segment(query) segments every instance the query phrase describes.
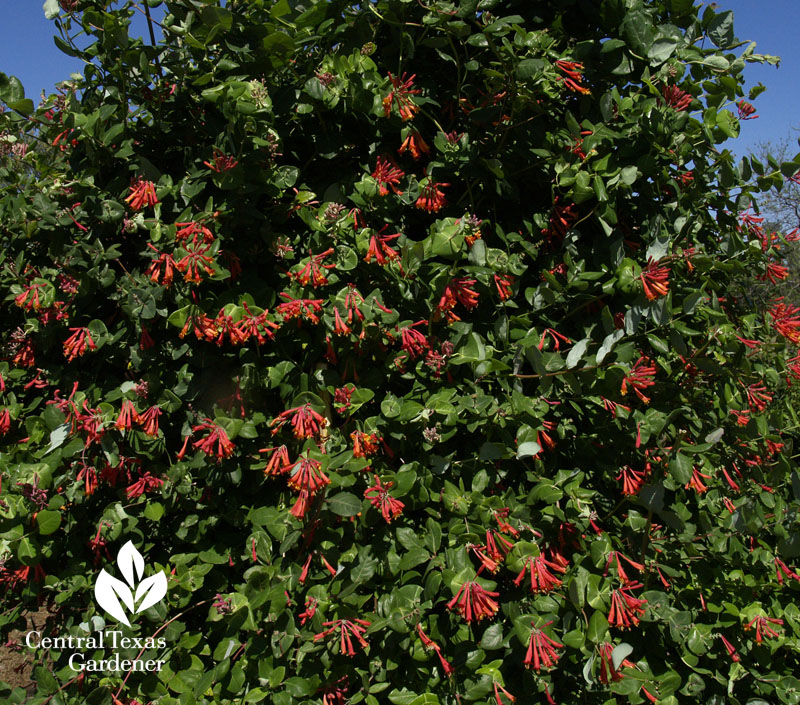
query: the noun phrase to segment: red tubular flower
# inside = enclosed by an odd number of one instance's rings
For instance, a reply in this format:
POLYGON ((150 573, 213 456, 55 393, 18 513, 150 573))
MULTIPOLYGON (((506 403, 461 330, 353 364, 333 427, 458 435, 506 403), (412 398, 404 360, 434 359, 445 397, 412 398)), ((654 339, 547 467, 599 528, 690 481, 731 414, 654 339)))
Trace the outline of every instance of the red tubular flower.
POLYGON ((425 335, 416 329, 416 327, 426 325, 428 321, 420 320, 399 330, 401 337, 401 348, 408 353, 413 360, 425 353, 430 349, 430 344, 425 335))
POLYGON ((766 273, 757 277, 760 280, 768 279, 773 284, 777 284, 779 281, 787 279, 789 275, 789 269, 782 265, 775 263, 769 263, 767 266, 766 273))
POLYGON ((234 452, 234 445, 230 440, 224 428, 223 428, 209 418, 205 418, 203 423, 192 428, 193 432, 204 431, 209 432, 205 438, 193 442, 193 446, 201 450, 207 455, 213 457, 217 462, 221 462, 225 458, 229 457, 234 452))
POLYGON ((783 584, 784 577, 800 581, 800 576, 795 571, 791 569, 779 558, 775 556, 774 561, 776 569, 776 576, 779 584, 783 584))
POLYGON ((160 253, 152 244, 148 243, 148 247, 155 252, 158 256, 149 266, 145 273, 153 283, 160 284, 168 288, 172 284, 175 273, 178 269, 177 263, 171 255, 167 253, 160 253))
POLYGON ((140 421, 139 420, 138 414, 131 400, 125 399, 122 404, 121 410, 114 427, 121 431, 125 430, 127 431, 132 429, 132 423, 140 421))
POLYGON ((735 416, 738 425, 745 426, 749 423, 750 419, 750 410, 731 410, 731 414, 735 416))
POLYGON ((26 286, 20 294, 16 296, 14 300, 16 305, 28 311, 34 310, 38 310, 41 308, 40 291, 44 286, 44 284, 31 284, 26 286))
POLYGON ((762 344, 760 340, 745 339, 737 335, 735 337, 741 342, 749 349, 756 349, 762 344))
POLYGON ((649 256, 647 264, 643 269, 639 277, 642 283, 646 297, 650 300, 654 300, 660 297, 666 296, 668 292, 668 279, 670 272, 669 267, 659 264, 651 257, 649 256))
POLYGON ((477 280, 466 278, 453 278, 447 285, 437 306, 437 312, 445 313, 450 323, 461 319, 452 311, 459 302, 467 309, 473 309, 479 304, 479 293, 470 288, 477 280))
POLYGON ((231 156, 225 155, 222 151, 215 147, 213 150, 213 163, 206 161, 202 162, 213 171, 217 173, 221 173, 229 171, 238 165, 238 161, 231 156))
POLYGON ((319 322, 319 315, 322 311, 323 299, 294 299, 284 292, 280 292, 279 297, 286 299, 285 303, 278 304, 276 307, 277 312, 284 316, 285 320, 302 317, 310 321, 315 324, 319 322))
POLYGON ((212 266, 215 263, 213 257, 206 254, 211 248, 211 245, 200 245, 194 242, 190 245, 186 245, 184 249, 187 254, 177 261, 176 266, 179 271, 184 274, 184 280, 188 282, 200 283, 204 280, 200 270, 203 270, 207 276, 213 275, 215 270, 212 266))
POLYGON ((288 480, 288 485, 292 488, 300 492, 304 491, 311 495, 330 483, 330 479, 326 476, 322 470, 322 466, 320 462, 306 455, 300 457, 290 471, 290 476, 288 480))
POLYGON ((0 434, 5 435, 10 431, 11 420, 10 413, 9 409, 6 407, 0 415, 0 434))
POLYGON ((297 500, 289 511, 289 513, 296 519, 302 519, 306 514, 311 503, 311 495, 303 489, 297 499, 297 500))
POLYGON ((498 603, 491 598, 498 597, 499 593, 485 590, 478 582, 469 581, 462 584, 457 594, 447 605, 448 609, 455 611, 459 614, 469 623, 476 619, 480 621, 487 617, 491 618, 495 615, 499 607, 498 603))
POLYGON ((137 481, 126 488, 126 495, 129 500, 137 498, 146 492, 150 492, 159 489, 163 484, 163 480, 153 476, 148 472, 144 472, 137 481))
POLYGON ((503 301, 508 300, 512 295, 512 287, 514 278, 509 275, 501 275, 493 274, 494 282, 497 289, 500 300, 503 301))
POLYGON ((428 179, 421 189, 420 194, 415 204, 417 208, 425 210, 429 212, 438 212, 447 204, 444 192, 440 190, 451 185, 448 183, 439 183, 428 179))
POLYGON ((560 79, 566 85, 569 90, 582 94, 589 94, 590 90, 582 84, 583 77, 582 72, 584 68, 582 63, 560 59, 555 61, 556 67, 566 75, 560 79))
POLYGON ((385 485, 381 483, 380 478, 375 474, 374 479, 376 484, 364 491, 364 497, 369 500, 374 507, 379 508, 384 519, 388 523, 401 514, 404 508, 404 503, 390 496, 389 491, 394 483, 388 480, 385 485))
POLYGON ((772 400, 772 395, 769 394, 763 383, 754 383, 745 388, 749 407, 752 413, 764 411, 772 400))
POLYGON ((769 624, 783 625, 783 620, 781 619, 758 616, 743 626, 745 630, 750 630, 755 623, 756 635, 756 643, 761 644, 765 636, 772 638, 780 637, 780 633, 773 629, 769 624))
POLYGON ((293 429, 293 435, 298 439, 306 439, 318 434, 328 424, 328 420, 313 409, 309 403, 293 408, 287 410, 278 415, 269 425, 273 427, 272 434, 276 435, 285 423, 290 422, 293 429))
POLYGON ((495 560, 487 554, 487 548, 481 545, 470 544, 468 548, 480 562, 480 566, 477 572, 480 573, 485 569, 494 574, 499 568, 499 562, 495 560))
POLYGON ((711 479, 711 476, 703 473, 695 466, 693 469, 692 477, 685 487, 687 489, 691 488, 701 494, 709 489, 703 482, 704 478, 706 480, 711 479))
POLYGON ((381 234, 389 226, 384 226, 380 232, 371 236, 367 253, 363 260, 368 263, 373 259, 380 265, 383 266, 389 261, 393 261, 398 260, 400 256, 398 252, 391 248, 388 243, 400 237, 402 233, 396 233, 388 235, 381 234))
POLYGON ((217 334, 216 328, 214 320, 204 313, 190 314, 187 318, 185 323, 179 335, 180 338, 185 337, 191 325, 196 338, 199 340, 213 340, 217 334))
POLYGON ((502 686, 500 686, 495 680, 494 685, 494 693, 495 697, 496 705, 506 705, 508 704, 501 699, 501 694, 506 699, 508 703, 514 703, 516 698, 510 693, 502 686))
POLYGON ((312 619, 316 612, 317 604, 317 600, 312 597, 308 597, 305 602, 305 608, 303 612, 298 615, 300 623, 302 627, 308 620, 312 619))
POLYGON ((87 546, 93 554, 93 563, 96 567, 103 558, 110 561, 113 560, 106 545, 107 543, 105 539, 101 535, 102 528, 107 525, 105 522, 100 522, 95 537, 87 542, 87 546))
POLYGON ((248 339, 255 338, 259 344, 263 344, 269 339, 274 339, 274 331, 280 329, 280 325, 267 319, 268 311, 263 311, 257 315, 251 312, 246 302, 242 302, 242 306, 245 310, 245 314, 239 322, 238 327, 242 334, 248 339))
POLYGON ((437 647, 436 643, 426 635, 419 622, 417 625, 417 631, 420 638, 423 644, 424 648, 429 649, 436 649, 437 647))
POLYGON ((514 580, 514 584, 518 586, 523 582, 527 571, 530 575, 530 583, 531 591, 535 593, 540 592, 545 593, 554 590, 562 585, 562 580, 555 576, 551 571, 563 574, 567 571, 564 566, 546 559, 544 555, 540 554, 539 556, 529 558, 524 562, 522 570, 514 580))
MULTIPOLYGON (((540 629, 535 627, 533 622, 530 625, 534 627, 531 633, 528 647, 523 664, 526 668, 532 669, 538 672, 543 668, 550 668, 555 666, 560 656, 557 650, 563 648, 563 645, 552 639, 540 629)), ((547 623, 543 626, 549 626, 553 621, 547 623)))
POLYGON ((379 448, 379 444, 380 438, 375 434, 366 434, 357 430, 350 434, 350 437, 353 442, 353 457, 368 457, 376 454, 379 448))
POLYGON ((739 662, 741 659, 733 645, 728 641, 724 635, 720 634, 718 636, 723 643, 730 657, 733 662, 739 662))
POLYGON ((724 476, 730 488, 736 492, 740 492, 740 487, 730 476, 726 469, 723 466, 722 471, 724 476))
POLYGON ((287 445, 282 445, 277 447, 260 449, 259 452, 270 452, 271 454, 264 469, 264 474, 275 476, 287 472, 292 466, 289 456, 287 445))
POLYGON ((379 183, 379 193, 382 197, 389 194, 389 187, 393 190, 395 194, 401 194, 403 191, 396 186, 406 174, 396 165, 383 156, 378 156, 376 167, 371 176, 379 183))
POLYGON ((608 574, 609 567, 611 566, 612 562, 616 563, 618 577, 622 584, 626 585, 632 582, 628 577, 622 566, 622 560, 626 561, 633 568, 640 571, 644 569, 644 565, 633 561, 620 552, 618 551, 611 551, 605 567, 604 576, 608 574))
POLYGON ((158 199, 155 190, 155 184, 140 177, 139 176, 136 180, 132 181, 130 188, 130 195, 124 199, 131 207, 134 210, 140 210, 147 206, 152 206, 158 203, 158 199))
POLYGON ((409 132, 398 151, 398 154, 402 154, 409 150, 414 160, 419 160, 423 154, 427 154, 430 152, 430 148, 417 131, 412 129, 409 132))
POLYGON ((486 552, 494 561, 499 562, 503 560, 514 547, 514 543, 495 530, 487 530, 485 535, 486 537, 486 552))
POLYGON ((187 222, 179 222, 175 223, 177 228, 176 233, 176 241, 183 242, 190 238, 196 242, 199 237, 202 236, 202 241, 206 244, 210 244, 214 242, 215 238, 213 234, 208 228, 201 224, 193 221, 187 222))
POLYGON ((678 111, 686 111, 690 105, 693 99, 692 95, 682 90, 676 86, 665 85, 662 86, 662 94, 667 105, 678 111))
POLYGON ((642 583, 632 582, 627 585, 612 591, 610 611, 608 617, 608 621, 610 625, 622 629, 626 629, 639 624, 639 616, 645 612, 644 604, 646 606, 647 600, 636 598, 629 592, 633 589, 643 587, 642 583))
POLYGON ((354 656, 356 654, 351 637, 355 637, 363 650, 369 646, 368 642, 364 639, 363 635, 371 623, 362 619, 347 620, 341 619, 322 623, 324 627, 330 627, 314 636, 314 641, 319 641, 335 631, 339 629, 340 641, 340 653, 350 656, 354 656))
POLYGON ((323 564, 333 578, 337 575, 337 571, 327 560, 324 555, 320 554, 320 558, 323 564))
POLYGON ((335 268, 336 264, 322 264, 323 260, 334 252, 334 248, 330 248, 321 253, 314 254, 309 251, 309 259, 299 271, 290 274, 296 281, 305 286, 311 283, 312 287, 322 286, 328 284, 328 279, 322 270, 335 268))
POLYGON ((89 466, 84 463, 81 463, 79 471, 76 476, 76 481, 80 482, 82 479, 85 484, 85 493, 87 497, 94 493, 98 485, 96 468, 89 466))
POLYGON ((540 339, 540 343, 536 346, 539 350, 543 349, 547 334, 551 337, 554 343, 554 347, 555 351, 560 350, 560 343, 570 344, 573 342, 568 337, 561 334, 552 328, 545 328, 540 339))
POLYGON ((508 522, 507 520, 510 511, 508 507, 507 507, 494 511, 494 517, 498 524, 499 531, 515 536, 519 536, 519 531, 508 522))
POLYGON ((618 480, 622 479, 623 483, 623 494, 628 495, 636 495, 644 485, 646 474, 644 470, 635 470, 630 466, 625 465, 620 471, 620 474, 615 478, 618 480))
POLYGON ((224 343, 226 336, 231 344, 236 345, 244 344, 247 340, 248 336, 245 328, 241 327, 238 322, 235 322, 232 315, 226 315, 223 308, 218 313, 213 322, 215 329, 216 338, 213 342, 220 346, 224 343))
POLYGON ((614 417, 617 418, 617 409, 621 408, 630 413, 631 408, 616 402, 614 402, 604 397, 601 397, 602 402, 604 407, 607 411, 611 412, 614 417))
POLYGON ((162 412, 158 404, 150 407, 147 411, 139 415, 138 421, 142 425, 144 433, 149 436, 154 437, 158 435, 158 420, 162 412))
POLYGON ((71 361, 77 357, 84 355, 88 345, 90 350, 95 350, 96 346, 87 327, 69 328, 74 333, 63 343, 64 354, 68 361, 71 361))
POLYGON ((154 346, 155 342, 146 327, 142 325, 142 330, 140 335, 139 348, 142 350, 146 350, 154 346))
POLYGON ((756 108, 750 103, 742 99, 736 103, 737 106, 738 116, 740 120, 749 120, 758 118, 760 116, 755 114, 756 108))
POLYGON ((790 304, 784 304, 781 296, 772 306, 768 311, 772 319, 773 326, 781 335, 794 344, 800 344, 800 309, 790 304))
POLYGON ((442 666, 443 671, 447 677, 451 677, 455 671, 452 665, 445 659, 441 653, 441 647, 426 635, 421 626, 418 622, 417 627, 417 631, 424 647, 428 650, 435 650, 442 666))
POLYGON ((621 385, 621 395, 627 394, 627 386, 630 385, 636 394, 646 405, 651 400, 640 391, 655 384, 653 378, 657 371, 655 366, 649 364, 650 359, 642 355, 636 362, 629 372, 624 378, 621 385))
POLYGON ((389 71, 388 76, 393 88, 387 97, 383 99, 384 117, 389 117, 391 113, 391 108, 394 102, 397 101, 398 111, 403 120, 408 120, 413 118, 419 110, 418 106, 414 104, 409 96, 421 93, 420 89, 416 89, 412 88, 416 73, 407 78, 405 71, 400 78, 395 78, 389 71))
POLYGON ((339 313, 338 308, 334 307, 334 334, 339 336, 344 335, 350 334, 351 330, 344 322, 341 317, 339 313))

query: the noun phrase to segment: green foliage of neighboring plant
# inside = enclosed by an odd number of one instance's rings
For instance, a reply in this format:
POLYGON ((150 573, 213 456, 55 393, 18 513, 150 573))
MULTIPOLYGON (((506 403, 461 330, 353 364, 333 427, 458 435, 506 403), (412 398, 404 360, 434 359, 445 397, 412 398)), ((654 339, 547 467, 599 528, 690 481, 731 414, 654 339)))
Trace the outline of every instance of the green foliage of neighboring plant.
POLYGON ((231 0, 47 1, 44 11, 57 22, 59 48, 86 61, 85 72, 36 109, 17 79, 0 74, 0 284, 5 292, 0 369, 0 568, 2 641, 38 603, 49 606, 47 635, 85 636, 102 625, 135 637, 161 636, 167 647, 123 649, 123 657, 166 660, 161 672, 77 672, 69 668, 70 649, 36 651, 35 695, 0 687, 3 702, 69 705, 351 704, 564 703, 800 703, 799 477, 793 460, 798 419, 787 394, 799 378, 800 311, 774 297, 732 296, 730 287, 745 274, 778 279, 782 237, 768 235, 748 210, 753 193, 780 186, 800 169, 800 162, 735 161, 724 142, 738 133, 745 63, 778 61, 735 39, 732 14, 682 0, 430 0, 231 0), (121 626, 95 604, 94 582, 129 540, 169 580, 167 597, 121 626), (156 41, 129 35, 133 14, 146 14, 156 41))

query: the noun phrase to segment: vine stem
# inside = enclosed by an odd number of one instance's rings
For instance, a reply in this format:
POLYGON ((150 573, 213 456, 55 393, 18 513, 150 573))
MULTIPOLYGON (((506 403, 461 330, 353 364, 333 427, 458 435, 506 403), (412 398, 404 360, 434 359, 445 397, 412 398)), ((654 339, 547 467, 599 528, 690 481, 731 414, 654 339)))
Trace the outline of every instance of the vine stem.
POLYGON ((603 364, 596 364, 580 368, 573 368, 542 374, 513 374, 512 377, 524 379, 542 378, 546 377, 559 376, 561 375, 575 373, 607 366, 603 364))

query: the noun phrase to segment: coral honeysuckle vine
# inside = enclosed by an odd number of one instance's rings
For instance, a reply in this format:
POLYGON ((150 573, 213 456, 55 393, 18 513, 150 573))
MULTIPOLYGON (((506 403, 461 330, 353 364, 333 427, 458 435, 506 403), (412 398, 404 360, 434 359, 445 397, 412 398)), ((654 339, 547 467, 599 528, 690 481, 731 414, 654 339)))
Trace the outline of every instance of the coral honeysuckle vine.
MULTIPOLYGON (((0 627, 4 643, 27 611, 43 604, 52 633, 79 635, 101 616, 91 594, 100 569, 128 541, 169 579, 167 596, 137 616, 132 633, 165 638, 140 656, 166 662, 159 673, 73 672, 67 651, 34 651, 35 702, 182 705, 392 703, 396 705, 547 703, 797 703, 800 642, 797 417, 787 394, 800 380, 800 309, 775 294, 762 306, 731 292, 748 275, 774 288, 789 275, 782 248, 799 234, 772 232, 758 211, 757 194, 798 176, 800 157, 780 165, 735 158, 724 144, 756 118, 758 87, 746 92, 741 74, 746 62, 776 62, 735 37, 732 13, 682 0, 504 1, 187 0, 47 1, 59 48, 86 61, 85 69, 36 108, 17 79, 0 73, 0 286, 5 291, 0 345, 0 583, 6 596, 0 627), (147 39, 128 33, 134 13, 148 21, 147 39)), ((28 695, 0 684, 2 701, 22 703, 28 695)))

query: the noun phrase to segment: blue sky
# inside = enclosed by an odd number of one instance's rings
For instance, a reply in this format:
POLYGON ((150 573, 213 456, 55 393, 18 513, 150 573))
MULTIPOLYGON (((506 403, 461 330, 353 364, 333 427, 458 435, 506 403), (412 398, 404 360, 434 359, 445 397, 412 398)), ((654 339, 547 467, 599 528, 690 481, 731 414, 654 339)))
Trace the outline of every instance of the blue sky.
MULTIPOLYGON (((754 102, 760 118, 742 123, 742 135, 736 143, 728 143, 737 153, 744 154, 761 141, 791 139, 789 156, 800 150, 796 145, 800 133, 791 129, 800 126, 800 59, 795 50, 800 19, 800 0, 716 0, 720 10, 734 10, 736 34, 739 38, 757 41, 757 53, 780 55, 782 59, 780 67, 749 65, 746 71, 747 86, 761 82, 769 89, 754 102)), ((69 77, 70 72, 83 70, 81 61, 61 54, 51 39, 56 32, 54 23, 45 19, 40 0, 15 0, 3 3, 3 21, 0 25, 0 71, 18 77, 24 84, 27 96, 37 101, 40 91, 52 92, 54 84, 69 77)), ((146 24, 138 13, 133 25, 135 34, 146 36, 146 24)))

